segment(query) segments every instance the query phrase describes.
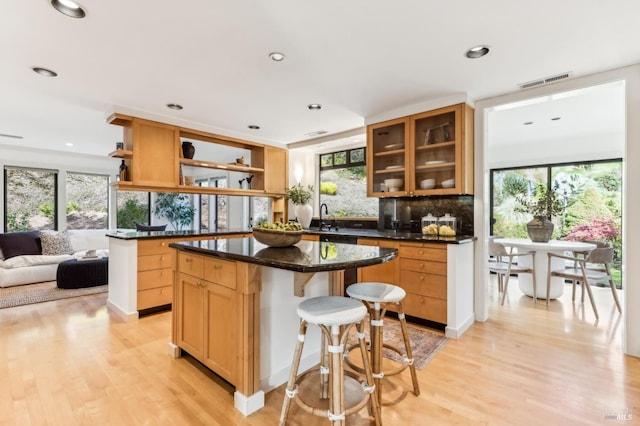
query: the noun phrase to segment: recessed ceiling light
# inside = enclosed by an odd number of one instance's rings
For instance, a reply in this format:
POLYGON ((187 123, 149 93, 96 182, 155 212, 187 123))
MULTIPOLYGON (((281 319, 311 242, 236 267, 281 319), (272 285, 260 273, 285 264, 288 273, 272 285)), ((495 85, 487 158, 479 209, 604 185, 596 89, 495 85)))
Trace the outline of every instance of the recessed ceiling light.
POLYGON ((52 70, 40 67, 33 67, 32 70, 38 74, 43 76, 50 77, 56 77, 58 74, 52 70))
POLYGON ((323 107, 322 106, 321 104, 313 103, 314 104, 310 104, 307 106, 309 110, 319 110, 323 107))
POLYGON ((534 123, 531 121, 527 121, 529 122, 525 122, 522 124, 527 125, 531 125, 534 123))
POLYGON ((260 129, 260 126, 256 125, 248 125, 248 128, 254 130, 256 130, 260 129))
POLYGON ((285 59, 285 55, 283 53, 277 52, 271 52, 270 54, 269 52, 269 57, 274 61, 279 62, 283 61, 285 59))
POLYGON ((75 2, 71 0, 51 0, 51 4, 56 10, 65 15, 70 17, 77 18, 83 18, 87 15, 80 5, 75 2))
POLYGON ((181 110, 184 108, 179 104, 174 103, 170 103, 166 105, 169 109, 176 110, 181 110))
POLYGON ((552 121, 556 121, 561 119, 561 117, 555 117, 551 118, 552 121))
POLYGON ((480 45, 472 48, 471 48, 465 52, 465 56, 468 58, 474 59, 482 57, 486 55, 490 52, 490 48, 488 46, 480 45))
POLYGON ((73 147, 73 143, 68 142, 64 144, 66 145, 65 146, 69 147, 73 147))

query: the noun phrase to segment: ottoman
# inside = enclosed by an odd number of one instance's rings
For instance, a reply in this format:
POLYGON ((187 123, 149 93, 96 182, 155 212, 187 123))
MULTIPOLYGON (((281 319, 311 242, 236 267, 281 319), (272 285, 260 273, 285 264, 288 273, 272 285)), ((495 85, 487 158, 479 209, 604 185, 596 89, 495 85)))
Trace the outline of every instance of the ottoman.
POLYGON ((57 270, 56 279, 58 288, 73 289, 103 285, 108 284, 108 257, 91 260, 84 260, 80 261, 75 259, 66 261, 60 263, 57 270))

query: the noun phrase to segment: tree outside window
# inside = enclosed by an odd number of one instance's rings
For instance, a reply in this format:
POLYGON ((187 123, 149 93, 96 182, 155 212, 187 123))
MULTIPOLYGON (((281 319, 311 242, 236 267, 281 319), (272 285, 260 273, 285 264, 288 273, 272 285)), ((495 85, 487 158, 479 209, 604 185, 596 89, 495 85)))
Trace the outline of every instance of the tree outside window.
POLYGON ((29 230, 52 230, 57 228, 57 172, 51 170, 10 167, 5 167, 5 232, 29 230))
POLYGON ((67 173, 66 186, 66 213, 67 229, 108 229, 108 195, 109 177, 106 175, 98 175, 78 173, 67 173))

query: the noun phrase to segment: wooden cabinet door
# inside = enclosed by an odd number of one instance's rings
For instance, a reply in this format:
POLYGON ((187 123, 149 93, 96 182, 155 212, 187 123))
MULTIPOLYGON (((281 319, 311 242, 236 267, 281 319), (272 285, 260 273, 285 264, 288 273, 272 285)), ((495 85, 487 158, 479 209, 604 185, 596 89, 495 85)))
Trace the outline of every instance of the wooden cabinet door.
POLYGON ((203 358, 205 344, 204 340, 205 336, 204 330, 205 312, 204 282, 200 279, 190 275, 179 273, 178 275, 176 307, 173 308, 177 311, 178 345, 193 356, 199 359, 203 358))
POLYGON ((367 127, 367 196, 373 197, 400 196, 408 194, 408 175, 410 171, 408 167, 408 155, 411 151, 408 146, 409 140, 409 118, 405 117, 374 124, 367 127))
MULTIPOLYGON (((388 262, 361 268, 358 268, 358 282, 382 282, 397 285, 399 281, 399 261, 397 256, 396 258, 388 262)), ((398 249, 399 245, 398 242, 380 239, 358 239, 358 245, 364 245, 398 249)))
POLYGON ((227 287, 208 282, 206 282, 206 316, 207 320, 206 329, 206 350, 204 364, 228 381, 234 384, 238 383, 236 379, 237 365, 241 364, 238 358, 238 329, 237 296, 236 291, 227 287))
POLYGON ((285 193, 288 182, 288 150, 268 146, 264 146, 264 190, 268 193, 285 193))
POLYGON ((132 138, 133 152, 131 178, 134 185, 147 186, 177 187, 179 180, 178 170, 179 146, 179 132, 176 127, 140 119, 134 119, 132 125, 132 138))

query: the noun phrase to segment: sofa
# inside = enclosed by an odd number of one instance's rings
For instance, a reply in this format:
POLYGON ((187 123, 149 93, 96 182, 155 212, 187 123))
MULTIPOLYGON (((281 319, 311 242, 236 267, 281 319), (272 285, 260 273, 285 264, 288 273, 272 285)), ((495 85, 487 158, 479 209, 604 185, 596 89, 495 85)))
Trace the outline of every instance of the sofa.
POLYGON ((59 263, 76 258, 81 258, 90 250, 95 250, 97 255, 101 257, 108 257, 108 230, 83 229, 85 230, 70 230, 58 232, 50 231, 37 231, 15 232, 0 234, 0 287, 7 287, 56 280, 56 274, 59 263))

